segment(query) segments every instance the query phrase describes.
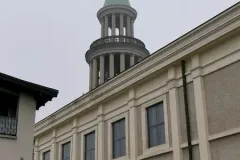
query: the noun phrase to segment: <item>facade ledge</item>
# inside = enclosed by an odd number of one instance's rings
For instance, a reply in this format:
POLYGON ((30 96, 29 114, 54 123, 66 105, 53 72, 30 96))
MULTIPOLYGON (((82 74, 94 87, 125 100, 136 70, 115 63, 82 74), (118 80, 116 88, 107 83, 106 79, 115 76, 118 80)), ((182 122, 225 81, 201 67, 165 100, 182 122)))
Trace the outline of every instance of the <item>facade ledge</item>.
POLYGON ((171 148, 165 148, 161 149, 158 147, 150 149, 149 150, 149 151, 144 152, 143 155, 139 156, 137 159, 137 160, 141 160, 153 157, 159 155, 168 153, 173 151, 173 149, 171 148))

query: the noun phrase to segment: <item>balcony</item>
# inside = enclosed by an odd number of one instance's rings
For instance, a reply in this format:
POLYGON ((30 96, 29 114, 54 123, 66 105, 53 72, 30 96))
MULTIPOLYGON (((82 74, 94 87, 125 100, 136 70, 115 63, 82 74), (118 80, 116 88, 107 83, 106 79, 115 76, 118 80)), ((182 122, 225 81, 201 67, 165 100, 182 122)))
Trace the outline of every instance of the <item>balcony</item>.
POLYGON ((9 136, 16 136, 17 134, 17 120, 18 119, 14 118, 3 116, 0 115, 0 135, 9 136))
POLYGON ((133 37, 125 36, 107 36, 109 37, 104 37, 99 39, 95 41, 90 45, 90 49, 87 51, 86 56, 87 62, 89 58, 95 54, 97 54, 102 51, 105 52, 107 51, 104 49, 108 49, 111 51, 114 49, 123 49, 131 51, 134 50, 139 53, 140 53, 145 57, 149 55, 149 51, 145 48, 145 44, 140 40, 133 37))
POLYGON ((111 44, 115 43, 130 44, 139 45, 137 46, 145 48, 145 44, 142 41, 132 37, 122 36, 110 36, 108 37, 104 37, 99 39, 95 41, 91 44, 90 49, 95 48, 93 47, 99 46, 103 44, 111 44))

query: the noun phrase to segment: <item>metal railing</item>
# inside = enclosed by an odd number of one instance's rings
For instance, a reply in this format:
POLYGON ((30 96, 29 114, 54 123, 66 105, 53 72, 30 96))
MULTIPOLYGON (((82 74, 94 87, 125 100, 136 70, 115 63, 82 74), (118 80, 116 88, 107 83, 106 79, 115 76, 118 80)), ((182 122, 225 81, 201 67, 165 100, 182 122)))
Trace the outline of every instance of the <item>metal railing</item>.
POLYGON ((91 44, 90 48, 93 48, 100 45, 105 44, 121 43, 125 43, 139 45, 137 46, 144 47, 145 49, 145 44, 140 40, 132 37, 124 36, 107 36, 109 37, 104 37, 99 39, 95 41, 91 44))
POLYGON ((18 119, 14 118, 3 116, 0 115, 0 135, 15 136, 17 135, 17 120, 18 119))

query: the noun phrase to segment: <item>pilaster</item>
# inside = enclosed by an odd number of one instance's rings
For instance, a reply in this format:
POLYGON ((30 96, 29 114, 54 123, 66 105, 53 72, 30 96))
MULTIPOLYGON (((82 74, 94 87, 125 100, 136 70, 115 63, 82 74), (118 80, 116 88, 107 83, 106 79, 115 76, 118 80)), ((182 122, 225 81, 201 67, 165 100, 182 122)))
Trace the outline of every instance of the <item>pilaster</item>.
POLYGON ((98 143, 97 152, 98 160, 104 160, 104 142, 105 144, 104 139, 104 128, 103 113, 103 109, 102 105, 98 107, 98 132, 97 137, 98 135, 97 139, 98 141, 97 145, 98 143))
POLYGON ((207 112, 206 108, 205 95, 203 80, 202 76, 201 75, 201 69, 200 65, 199 56, 198 55, 194 55, 192 58, 192 74, 194 89, 195 104, 196 110, 197 125, 198 131, 199 143, 200 155, 200 159, 209 160, 211 160, 211 155, 209 143, 208 138, 209 135, 208 128, 207 112))
POLYGON ((78 160, 78 140, 77 125, 77 121, 76 117, 73 121, 72 132, 72 160, 78 160))
POLYGON ((53 129, 52 134, 52 141, 51 142, 52 146, 51 144, 50 158, 52 160, 57 160, 57 152, 56 137, 56 129, 53 129))
POLYGON ((133 160, 137 160, 138 155, 138 151, 137 130, 137 109, 135 105, 135 92, 134 88, 131 88, 129 91, 128 108, 129 106, 129 127, 130 139, 129 137, 130 143, 130 159, 133 160))
POLYGON ((34 150, 34 160, 40 160, 39 147, 39 142, 38 138, 35 139, 34 150))
POLYGON ((171 120, 172 136, 173 154, 173 160, 183 160, 183 155, 181 147, 181 133, 180 122, 179 105, 178 94, 176 84, 176 76, 175 69, 176 68, 172 67, 168 70, 168 83, 169 93, 169 97, 171 120))

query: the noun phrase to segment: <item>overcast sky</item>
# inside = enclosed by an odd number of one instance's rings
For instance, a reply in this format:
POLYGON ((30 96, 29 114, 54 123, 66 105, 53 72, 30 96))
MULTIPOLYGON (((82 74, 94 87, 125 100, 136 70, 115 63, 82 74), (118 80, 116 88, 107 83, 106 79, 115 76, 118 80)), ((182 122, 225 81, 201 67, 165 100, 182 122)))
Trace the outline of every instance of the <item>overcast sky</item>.
MULTIPOLYGON (((37 112, 36 121, 39 121, 88 91, 89 72, 87 63, 85 61, 85 52, 89 49, 89 45, 95 40, 100 38, 100 25, 96 17, 97 11, 103 6, 104 0, 0 0, 0 71, 7 74, 29 81, 57 89, 60 91, 59 96, 48 103, 37 112)), ((240 1, 238 0, 141 0, 132 0, 131 4, 138 12, 138 17, 135 24, 135 36, 144 42, 151 53, 152 53, 182 35, 229 7, 240 1)))

